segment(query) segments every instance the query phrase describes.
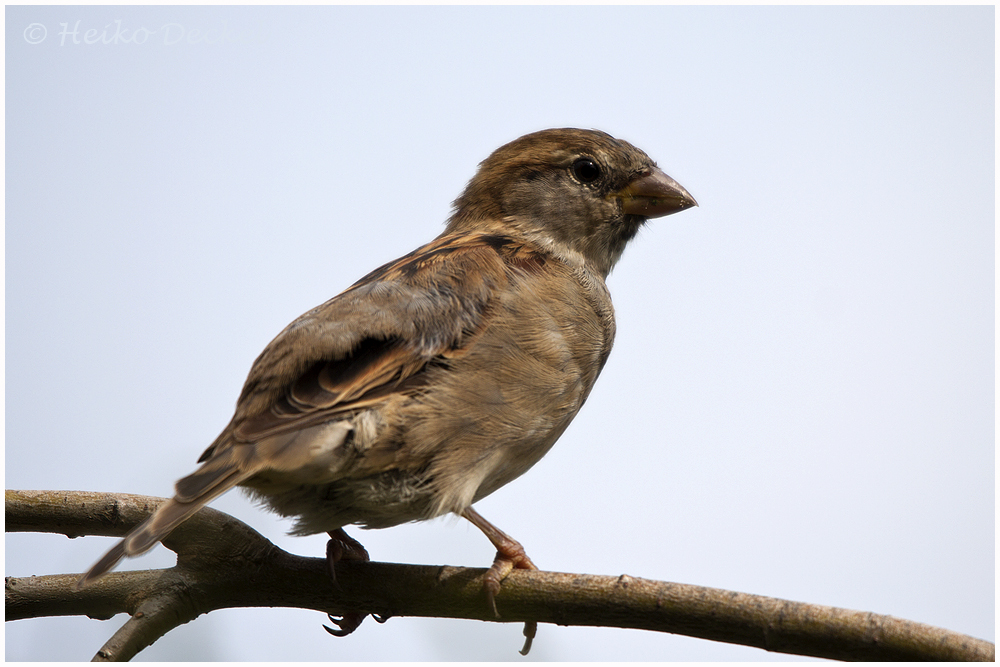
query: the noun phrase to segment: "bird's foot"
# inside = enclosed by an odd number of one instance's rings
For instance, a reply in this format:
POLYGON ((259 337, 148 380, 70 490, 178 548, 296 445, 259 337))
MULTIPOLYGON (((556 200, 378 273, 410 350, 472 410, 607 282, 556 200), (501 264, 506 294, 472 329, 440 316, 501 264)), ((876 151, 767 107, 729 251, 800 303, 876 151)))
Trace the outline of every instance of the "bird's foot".
MULTIPOLYGON (((483 584, 489 606, 496 617, 500 617, 495 602, 495 596, 499 593, 502 581, 515 569, 538 570, 526 553, 522 545, 485 519, 472 508, 468 508, 462 515, 480 529, 497 549, 497 554, 492 565, 483 577, 483 584)), ((537 631, 537 622, 528 620, 525 624, 523 633, 526 639, 520 652, 523 656, 528 654, 537 631)))
MULTIPOLYGON (((331 538, 327 544, 327 567, 333 585, 339 589, 336 576, 336 563, 343 561, 355 561, 366 562, 370 560, 367 550, 357 541, 352 538, 342 529, 338 529, 329 533, 331 538)), ((368 614, 360 612, 350 612, 339 616, 327 615, 331 622, 338 626, 336 630, 325 625, 323 627, 330 634, 339 637, 347 636, 359 627, 368 614)), ((380 623, 387 619, 380 620, 376 618, 380 623)))
POLYGON ((499 617, 495 602, 495 595, 499 593, 502 582, 514 569, 539 570, 526 554, 522 545, 509 537, 509 541, 503 544, 503 549, 498 545, 497 554, 492 565, 483 577, 483 584, 487 597, 488 603, 495 616, 499 617))
MULTIPOLYGON (((484 587, 488 602, 495 616, 499 617, 495 602, 495 595, 499 592, 502 581, 515 569, 538 570, 524 551, 523 546, 511 539, 506 551, 498 551, 493 564, 484 576, 484 587)), ((520 651, 521 655, 527 655, 537 632, 537 622, 533 621, 525 622, 523 633, 526 641, 520 651)))
POLYGON ((331 539, 327 542, 327 564, 329 573, 336 586, 336 577, 335 566, 337 562, 344 561, 366 562, 370 561, 370 556, 362 544, 348 535, 344 530, 341 528, 328 533, 331 539))

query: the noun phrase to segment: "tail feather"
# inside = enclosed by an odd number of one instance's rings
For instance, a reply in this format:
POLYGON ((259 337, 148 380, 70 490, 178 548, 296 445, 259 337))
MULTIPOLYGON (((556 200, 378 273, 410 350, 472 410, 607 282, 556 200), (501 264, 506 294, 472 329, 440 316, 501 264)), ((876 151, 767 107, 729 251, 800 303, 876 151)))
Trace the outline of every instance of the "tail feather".
POLYGON ((103 556, 98 561, 92 568, 77 581, 74 589, 79 590, 91 583, 112 569, 125 555, 125 541, 121 540, 103 556))
POLYGON ((150 516, 135 528, 111 549, 85 574, 76 583, 77 590, 96 580, 111 570, 125 557, 137 556, 147 551, 164 538, 175 528, 215 498, 251 476, 254 471, 241 470, 236 464, 211 461, 177 483, 177 496, 163 504, 150 516))
POLYGON ((174 500, 182 504, 199 503, 203 497, 211 499, 216 497, 249 476, 243 473, 239 465, 231 461, 222 462, 210 461, 194 472, 176 482, 174 500))
POLYGON ((156 512, 124 538, 124 550, 126 556, 134 556, 146 552, 165 537, 175 528, 208 503, 249 476, 235 469, 231 469, 220 475, 217 482, 208 487, 205 492, 191 499, 183 499, 177 496, 159 507, 156 512))

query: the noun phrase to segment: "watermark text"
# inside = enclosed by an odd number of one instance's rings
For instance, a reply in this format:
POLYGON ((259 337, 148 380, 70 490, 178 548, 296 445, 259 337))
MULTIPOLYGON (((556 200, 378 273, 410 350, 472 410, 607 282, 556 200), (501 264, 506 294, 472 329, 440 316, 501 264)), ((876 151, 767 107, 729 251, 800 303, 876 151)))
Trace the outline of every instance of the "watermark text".
MULTIPOLYGON (((85 25, 82 20, 71 22, 60 22, 58 32, 54 32, 52 38, 61 47, 73 46, 114 45, 133 45, 154 44, 169 46, 185 44, 200 44, 247 43, 247 35, 236 35, 225 21, 221 26, 207 29, 189 27, 179 23, 166 23, 153 28, 142 26, 130 26, 117 19, 98 28, 85 25)), ((24 29, 23 36, 28 44, 41 44, 50 36, 48 27, 40 23, 31 23, 24 29)))

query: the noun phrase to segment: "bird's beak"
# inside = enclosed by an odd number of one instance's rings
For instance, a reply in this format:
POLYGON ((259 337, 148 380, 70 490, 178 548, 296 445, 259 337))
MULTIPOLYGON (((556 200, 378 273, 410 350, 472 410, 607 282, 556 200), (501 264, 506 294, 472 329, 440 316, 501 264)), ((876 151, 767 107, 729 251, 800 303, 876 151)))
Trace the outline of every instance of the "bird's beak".
POLYGON ((637 176, 624 188, 613 195, 621 198, 624 213, 649 218, 660 217, 681 211, 698 205, 695 199, 678 183, 659 169, 654 167, 650 170, 637 176))

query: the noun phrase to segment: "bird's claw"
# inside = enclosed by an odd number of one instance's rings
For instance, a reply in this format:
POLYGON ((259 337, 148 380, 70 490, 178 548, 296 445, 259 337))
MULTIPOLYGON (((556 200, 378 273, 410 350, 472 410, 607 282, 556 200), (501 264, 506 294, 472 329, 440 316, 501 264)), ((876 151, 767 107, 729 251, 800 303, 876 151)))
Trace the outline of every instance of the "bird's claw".
POLYGON ((525 622, 523 633, 525 637, 525 642, 522 648, 519 652, 522 656, 528 655, 537 631, 537 622, 533 621, 525 622))
POLYGON ((513 561, 504 557, 498 552, 497 556, 492 565, 483 577, 483 587, 486 594, 488 604, 492 611, 495 617, 500 617, 495 601, 495 596, 499 593, 501 586, 501 582, 515 569, 513 561))
MULTIPOLYGON (((359 561, 366 562, 370 560, 368 552, 360 543, 349 536, 341 528, 329 533, 331 538, 327 544, 327 568, 331 581, 336 589, 340 589, 336 575, 336 563, 343 561, 359 561)), ((337 637, 344 637, 355 631, 369 614, 360 612, 348 612, 339 617, 328 614, 329 620, 339 628, 336 630, 324 624, 324 629, 330 634, 337 637)), ((380 623, 384 623, 389 617, 372 616, 380 623)))
POLYGON ((337 637, 344 637, 352 633, 360 626, 364 619, 369 614, 359 613, 346 613, 339 617, 328 614, 328 617, 332 623, 338 626, 337 630, 325 625, 322 627, 330 634, 337 637))

